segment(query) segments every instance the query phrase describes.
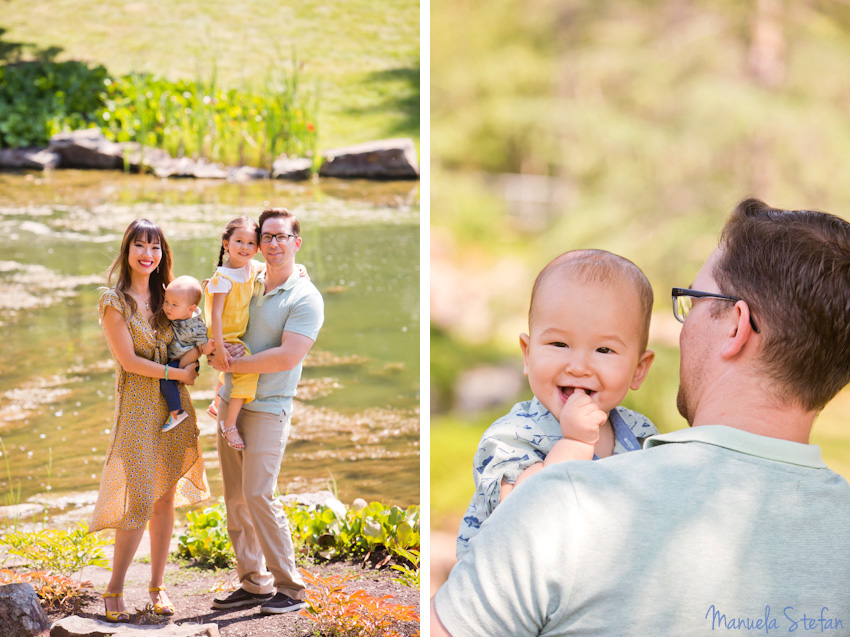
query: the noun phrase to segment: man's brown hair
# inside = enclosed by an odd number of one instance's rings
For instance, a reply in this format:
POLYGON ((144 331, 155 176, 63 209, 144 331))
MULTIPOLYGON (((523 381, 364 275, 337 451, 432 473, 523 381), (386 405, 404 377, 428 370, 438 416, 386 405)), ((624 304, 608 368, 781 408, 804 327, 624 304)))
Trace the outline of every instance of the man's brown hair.
POLYGON ((269 208, 262 212, 259 218, 259 234, 262 234, 262 229, 266 220, 272 218, 288 218, 292 220, 292 234, 297 237, 300 236, 300 223, 295 215, 285 208, 269 208))
POLYGON ((653 303, 653 290, 646 276, 634 263, 627 259, 604 250, 588 249, 565 252, 554 259, 538 274, 533 287, 529 310, 529 328, 534 314, 535 298, 542 284, 551 274, 564 272, 581 283, 588 284, 597 283, 601 284, 630 283, 637 292, 642 321, 641 330, 641 351, 646 350, 653 303))
POLYGON ((850 380, 850 224, 837 216, 818 211, 774 209, 758 199, 742 200, 723 228, 720 243, 720 257, 712 274, 723 294, 739 297, 746 301, 762 335, 761 361, 780 398, 791 404, 798 404, 808 410, 821 410, 850 380))

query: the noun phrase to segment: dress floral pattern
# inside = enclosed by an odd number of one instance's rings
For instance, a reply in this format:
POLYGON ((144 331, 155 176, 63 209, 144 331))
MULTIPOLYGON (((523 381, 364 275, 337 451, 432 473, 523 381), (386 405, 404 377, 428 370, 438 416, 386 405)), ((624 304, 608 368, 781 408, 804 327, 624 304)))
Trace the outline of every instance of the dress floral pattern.
MULTIPOLYGON (((90 530, 113 528, 128 530, 143 528, 152 515, 154 503, 176 484, 175 507, 198 503, 210 497, 200 447, 196 417, 187 388, 180 384, 181 405, 188 413, 187 419, 172 431, 161 433, 162 426, 168 417, 168 410, 159 390, 158 379, 126 372, 116 357, 115 415, 97 501, 90 530)), ((167 346, 174 336, 170 330, 159 334, 140 313, 136 312, 127 322, 136 355, 161 364, 167 363, 167 346)), ((125 305, 114 290, 110 288, 101 296, 99 310, 101 321, 107 308, 112 307, 126 316, 125 305)))

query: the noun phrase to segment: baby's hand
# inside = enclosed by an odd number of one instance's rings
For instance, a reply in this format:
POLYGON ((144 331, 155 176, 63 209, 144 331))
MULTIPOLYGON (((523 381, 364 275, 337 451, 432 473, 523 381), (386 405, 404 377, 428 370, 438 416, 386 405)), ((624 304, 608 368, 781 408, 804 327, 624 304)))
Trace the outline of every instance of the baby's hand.
POLYGON ((210 339, 201 346, 201 353, 204 355, 209 356, 214 350, 215 339, 210 339))
POLYGON ((577 440, 586 444, 595 446, 599 439, 599 433, 601 426, 608 420, 608 414, 600 409, 589 395, 581 390, 576 390, 568 398, 561 411, 559 418, 563 437, 567 439, 577 440))
POLYGON ((303 264, 297 264, 298 263, 295 264, 301 278, 305 278, 309 280, 310 280, 310 278, 308 272, 306 268, 303 264))

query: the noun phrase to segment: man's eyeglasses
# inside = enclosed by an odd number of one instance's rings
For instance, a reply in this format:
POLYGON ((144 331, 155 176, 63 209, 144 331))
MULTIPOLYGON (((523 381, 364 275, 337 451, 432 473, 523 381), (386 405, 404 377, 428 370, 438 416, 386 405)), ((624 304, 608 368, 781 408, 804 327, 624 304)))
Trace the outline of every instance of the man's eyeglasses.
POLYGON ((260 238, 260 242, 263 244, 267 244, 271 243, 272 239, 276 239, 279 245, 287 242, 291 239, 296 237, 296 235, 282 233, 278 234, 271 234, 263 233, 260 238))
MULTIPOLYGON (((744 300, 736 297, 712 293, 702 292, 684 288, 672 288, 672 296, 674 316, 680 323, 684 323, 685 319, 692 308, 695 299, 707 298, 735 302, 744 300)), ((760 333, 751 313, 750 314, 750 323, 754 332, 760 333)))

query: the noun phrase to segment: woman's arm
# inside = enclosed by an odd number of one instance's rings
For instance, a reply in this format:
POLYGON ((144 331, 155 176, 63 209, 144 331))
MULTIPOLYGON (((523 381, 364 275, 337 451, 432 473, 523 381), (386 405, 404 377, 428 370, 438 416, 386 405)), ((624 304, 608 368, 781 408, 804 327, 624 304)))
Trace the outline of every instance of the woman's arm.
MULTIPOLYGON (((107 307, 104 313, 102 323, 107 339, 116 357, 123 368, 128 372, 143 376, 162 379, 166 374, 166 366, 138 356, 135 352, 131 335, 123 315, 116 309, 112 307, 107 307)), ((176 380, 191 386, 198 374, 194 369, 186 369, 172 368, 168 370, 169 380, 176 380)))

